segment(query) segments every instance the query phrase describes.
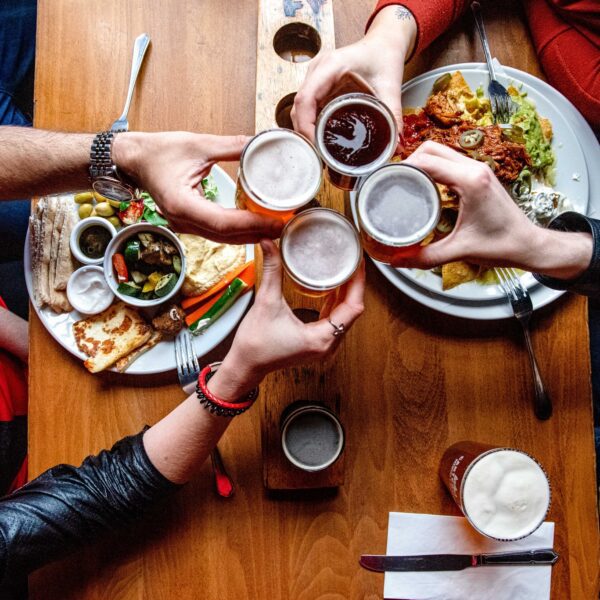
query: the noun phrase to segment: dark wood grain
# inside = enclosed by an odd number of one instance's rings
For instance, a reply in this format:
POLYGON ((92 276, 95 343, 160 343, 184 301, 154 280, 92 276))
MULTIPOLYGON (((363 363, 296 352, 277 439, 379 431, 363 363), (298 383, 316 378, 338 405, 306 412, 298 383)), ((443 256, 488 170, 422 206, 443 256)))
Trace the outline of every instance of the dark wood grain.
MULTIPOLYGON (((336 358, 340 366, 336 387, 346 407, 345 422, 347 436, 345 484, 336 491, 271 495, 263 488, 259 409, 235 421, 222 442, 222 453, 236 484, 236 496, 227 502, 215 496, 208 463, 185 489, 132 533, 125 532, 31 576, 31 599, 49 600, 294 599, 380 599, 384 577, 358 568, 360 553, 385 551, 389 510, 459 514, 436 474, 443 449, 462 438, 513 446, 529 451, 544 464, 553 485, 552 519, 556 522, 556 548, 562 557, 553 572, 552 600, 588 600, 598 597, 598 533, 585 299, 569 296, 534 315, 534 342, 556 412, 549 422, 539 423, 531 411, 532 384, 526 351, 516 322, 482 323, 453 319, 436 313, 403 296, 369 264, 365 314, 348 335, 336 358)), ((36 126, 94 131, 108 125, 121 111, 128 77, 132 39, 145 30, 154 40, 129 114, 132 128, 209 130, 218 133, 254 133, 257 4, 245 1, 187 0, 55 0, 40 3, 36 84, 36 126)), ((160 418, 182 399, 174 373, 149 380, 91 376, 53 341, 36 318, 32 316, 30 388, 30 476, 59 462, 73 463, 160 418)), ((542 77, 518 3, 513 0, 486 6, 485 17, 494 51, 503 62, 542 77)), ((407 78, 444 64, 483 59, 469 19, 465 19, 407 67, 407 78)), ((337 45, 347 44, 361 36, 372 2, 346 0, 334 3, 337 45)), ((213 356, 226 353, 223 346, 213 356)))

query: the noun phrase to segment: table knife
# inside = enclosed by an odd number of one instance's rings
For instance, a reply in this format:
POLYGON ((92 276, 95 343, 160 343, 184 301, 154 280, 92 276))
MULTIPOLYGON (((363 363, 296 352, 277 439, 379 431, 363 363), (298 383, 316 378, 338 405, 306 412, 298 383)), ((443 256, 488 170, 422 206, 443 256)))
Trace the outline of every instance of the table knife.
POLYGON ((361 566, 367 569, 379 572, 447 571, 462 570, 469 567, 490 566, 507 566, 534 565, 545 566, 555 564, 560 556, 551 549, 472 555, 444 554, 438 554, 407 556, 362 555, 359 562, 361 566))

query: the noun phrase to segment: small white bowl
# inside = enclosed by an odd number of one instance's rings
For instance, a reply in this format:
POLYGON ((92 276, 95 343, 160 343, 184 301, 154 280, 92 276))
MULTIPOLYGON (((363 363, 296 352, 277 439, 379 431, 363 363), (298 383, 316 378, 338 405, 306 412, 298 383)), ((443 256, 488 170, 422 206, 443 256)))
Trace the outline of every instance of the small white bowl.
POLYGON ((105 218, 93 216, 83 219, 76 224, 71 233, 70 240, 70 246, 71 252, 77 261, 85 265, 99 265, 103 263, 104 257, 94 259, 87 256, 82 252, 79 246, 80 235, 87 229, 92 226, 100 226, 105 228, 111 235, 113 239, 117 234, 116 228, 105 218))
POLYGON ((112 303, 114 299, 114 295, 107 283, 104 276, 104 272, 102 266, 92 265, 88 265, 78 269, 72 273, 67 284, 67 296, 70 303, 74 309, 83 314, 92 315, 100 313, 107 309, 112 303), (75 292, 75 287, 78 279, 83 275, 92 272, 97 273, 103 286, 103 300, 92 307, 85 302, 85 298, 75 292))
POLYGON ((103 265, 105 278, 111 290, 117 298, 130 305, 138 307, 150 307, 157 306, 171 299, 180 289, 184 281, 186 268, 186 262, 183 245, 177 236, 170 230, 165 227, 152 225, 146 222, 142 222, 122 228, 111 241, 105 253, 103 265), (163 297, 150 300, 142 300, 134 297, 119 293, 117 289, 119 284, 116 278, 112 263, 112 259, 113 255, 123 248, 127 240, 139 233, 145 232, 160 235, 166 238, 174 244, 180 254, 181 260, 181 271, 175 286, 172 291, 163 297))

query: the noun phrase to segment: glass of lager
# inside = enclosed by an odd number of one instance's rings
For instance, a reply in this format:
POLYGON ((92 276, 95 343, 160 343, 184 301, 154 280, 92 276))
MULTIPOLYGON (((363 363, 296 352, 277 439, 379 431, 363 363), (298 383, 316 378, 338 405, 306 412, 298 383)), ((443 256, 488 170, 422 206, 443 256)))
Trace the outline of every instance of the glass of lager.
POLYGON ((280 246, 283 265, 286 273, 299 289, 302 294, 316 297, 324 295, 340 286, 350 279, 359 266, 362 258, 362 250, 356 229, 344 216, 333 210, 325 208, 315 208, 302 211, 286 224, 280 239, 280 246))
POLYGON ((353 93, 340 96, 326 105, 320 113, 316 123, 315 144, 326 165, 329 178, 332 184, 344 190, 353 190, 357 182, 357 178, 367 175, 390 160, 394 153, 398 143, 398 134, 397 127, 393 114, 387 106, 372 95, 361 93, 353 93))
POLYGON ((379 169, 366 178, 361 185, 357 197, 357 213, 362 242, 366 252, 374 259, 383 263, 394 265, 399 259, 412 255, 418 250, 422 242, 435 228, 439 220, 441 205, 440 195, 437 186, 426 172, 405 163, 391 163, 379 169))
POLYGON ((253 137, 245 147, 241 155, 236 192, 236 207, 277 218, 286 221, 292 218, 296 210, 310 202, 318 193, 322 178, 322 163, 314 146, 300 134, 286 129, 270 129, 262 132, 253 137))
POLYGON ((472 526, 481 534, 498 541, 512 541, 528 536, 541 526, 548 512, 551 498, 550 484, 544 470, 536 460, 523 451, 463 440, 451 446, 443 455, 440 468, 440 476, 459 507, 472 526))

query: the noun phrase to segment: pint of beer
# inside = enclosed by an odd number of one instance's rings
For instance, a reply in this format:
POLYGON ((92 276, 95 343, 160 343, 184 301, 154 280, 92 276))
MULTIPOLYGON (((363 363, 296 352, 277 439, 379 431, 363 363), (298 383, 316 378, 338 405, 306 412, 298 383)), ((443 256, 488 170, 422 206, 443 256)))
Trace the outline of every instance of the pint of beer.
POLYGON ((423 171, 405 163, 392 163, 378 169, 363 181, 357 196, 357 212, 362 242, 366 252, 374 259, 383 263, 394 265, 401 258, 409 256, 419 249, 421 243, 435 228, 439 219, 441 202, 439 192, 433 180, 423 171))
POLYGON ((350 279, 360 264, 362 256, 362 250, 356 229, 344 216, 333 210, 325 208, 316 208, 302 211, 286 224, 281 236, 280 246, 283 265, 286 273, 302 294, 316 297, 324 295, 340 286, 350 279))
POLYGON ((534 532, 543 522, 549 509, 551 494, 549 481, 544 471, 537 461, 522 451, 472 442, 464 441, 455 444, 446 450, 441 461, 440 476, 464 515, 478 532, 490 538, 501 541, 511 541, 523 538, 534 532))
POLYGON ((236 206, 241 209, 245 209, 287 221, 292 218, 296 210, 310 202, 318 193, 322 177, 322 164, 320 158, 313 145, 298 133, 285 129, 271 129, 259 133, 248 142, 241 155, 236 192, 236 206))
POLYGON ((332 184, 344 190, 353 190, 359 177, 365 176, 388 162, 393 155, 398 143, 398 134, 397 127, 393 114, 387 106, 372 95, 361 93, 353 93, 340 96, 326 105, 320 113, 316 123, 315 142, 318 150, 326 165, 329 178, 332 184))

